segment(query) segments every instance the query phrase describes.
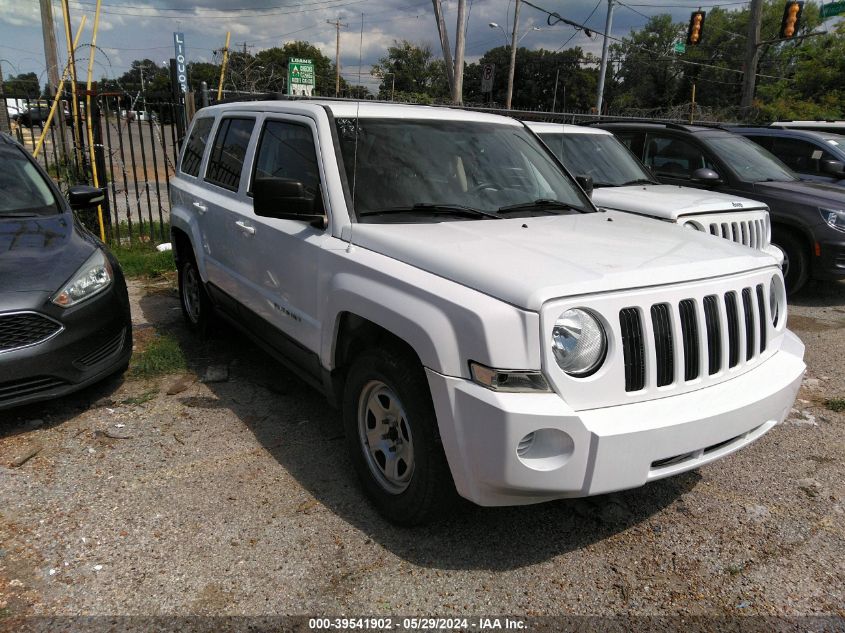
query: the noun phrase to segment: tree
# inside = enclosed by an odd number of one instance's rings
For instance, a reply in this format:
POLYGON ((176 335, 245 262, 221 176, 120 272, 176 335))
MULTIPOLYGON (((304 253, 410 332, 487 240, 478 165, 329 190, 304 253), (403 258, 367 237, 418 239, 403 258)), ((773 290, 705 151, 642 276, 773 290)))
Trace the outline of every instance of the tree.
MULTIPOLYGON (((553 105, 557 111, 570 110, 587 110, 594 99, 597 79, 597 69, 583 67, 583 61, 594 62, 595 58, 584 54, 580 46, 562 51, 517 49, 512 105, 513 109, 534 109, 551 110, 553 105)), ((478 63, 469 65, 465 71, 464 98, 466 103, 482 104, 488 102, 503 104, 506 96, 507 76, 510 60, 510 48, 502 46, 487 51, 478 63), (487 64, 495 64, 495 71, 492 95, 481 94, 482 68, 487 64)))
POLYGON ((393 92, 397 100, 429 101, 433 99, 445 99, 449 97, 449 90, 444 63, 438 59, 434 59, 430 45, 426 44, 415 44, 404 39, 388 48, 387 55, 372 66, 371 75, 382 79, 379 89, 379 99, 390 99, 393 92))
POLYGON ((3 90, 7 97, 18 96, 22 96, 32 98, 37 98, 41 92, 38 77, 33 71, 29 73, 23 73, 10 77, 3 82, 3 90))
POLYGON ((619 95, 614 106, 619 107, 654 108, 664 107, 673 103, 678 92, 683 71, 682 65, 671 57, 674 43, 681 38, 685 28, 683 24, 673 23, 670 14, 661 14, 650 18, 642 31, 632 31, 629 37, 610 47, 612 58, 620 60, 620 66, 615 78, 619 85, 618 89, 619 95))

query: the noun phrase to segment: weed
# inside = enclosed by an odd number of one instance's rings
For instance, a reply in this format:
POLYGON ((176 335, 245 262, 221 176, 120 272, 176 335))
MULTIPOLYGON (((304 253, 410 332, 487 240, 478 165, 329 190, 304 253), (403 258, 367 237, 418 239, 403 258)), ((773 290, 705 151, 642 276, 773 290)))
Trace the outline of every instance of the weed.
POLYGON ((159 391, 156 390, 149 390, 138 396, 128 398, 121 401, 121 404, 128 405, 141 405, 155 398, 159 391))
POLYGON ((158 252, 151 243, 135 243, 128 245, 113 245, 111 250, 117 258, 126 277, 133 277, 158 278, 176 269, 172 251, 158 252))
POLYGON ((845 411, 845 398, 834 398, 826 401, 825 406, 830 410, 836 412, 840 412, 845 411))
POLYGON ((161 335, 154 338, 146 345, 144 349, 133 357, 131 371, 132 376, 147 377, 162 374, 171 373, 185 369, 187 365, 185 357, 179 343, 172 337, 168 335, 161 335))

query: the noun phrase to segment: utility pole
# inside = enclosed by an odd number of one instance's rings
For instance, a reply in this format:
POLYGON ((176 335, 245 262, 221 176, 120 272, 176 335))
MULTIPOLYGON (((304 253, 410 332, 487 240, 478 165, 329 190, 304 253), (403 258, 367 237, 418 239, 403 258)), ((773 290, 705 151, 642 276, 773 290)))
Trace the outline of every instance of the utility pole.
POLYGON ((748 33, 744 66, 744 72, 741 102, 740 106, 746 108, 751 106, 753 102, 755 89, 757 69, 760 51, 760 37, 763 7, 763 0, 751 0, 748 33))
MULTIPOLYGON (((72 40, 71 23, 68 0, 62 0, 63 14, 65 25, 66 41, 68 53, 68 65, 71 81, 72 105, 72 109, 74 129, 74 150, 77 162, 77 168, 78 172, 85 173, 85 167, 81 151, 81 132, 82 128, 79 110, 79 104, 77 94, 77 77, 75 61, 75 47, 72 40)), ((60 120, 65 117, 62 110, 60 120)))
POLYGON ((462 94, 463 82, 465 42, 465 36, 466 32, 465 27, 466 0, 458 0, 456 38, 456 47, 454 65, 454 88, 452 97, 454 104, 461 105, 463 100, 462 94))
POLYGON ((10 133, 11 131, 8 113, 6 106, 3 84, 2 63, 0 63, 0 132, 10 133))
POLYGON ((455 91, 454 68, 449 39, 444 19, 440 0, 432 0, 445 64, 447 79, 453 101, 456 95, 455 91))
POLYGON ((348 24, 342 24, 339 18, 336 21, 326 20, 327 23, 335 26, 336 30, 336 97, 340 96, 340 70, 341 66, 340 57, 340 27, 348 28, 348 24))
POLYGON ((608 0, 608 6, 604 36, 600 69, 597 91, 597 104, 596 108, 598 117, 601 117, 603 101, 603 95, 608 58, 609 37, 612 27, 613 5, 613 0, 608 0))
POLYGON ((506 109, 511 110, 515 70, 516 56, 518 42, 517 38, 518 34, 520 0, 515 0, 514 11, 514 18, 511 42, 511 51, 508 78, 508 83, 506 99, 506 109))
MULTIPOLYGON (((51 0, 40 0, 41 19, 42 23, 43 42, 48 75, 48 91, 50 95, 55 95, 59 85, 59 71, 57 45, 51 0)), ((67 131, 63 105, 60 105, 58 120, 59 136, 59 151, 62 163, 66 164, 69 151, 67 140, 67 131)))
POLYGON ((559 75, 559 66, 556 71, 556 75, 554 92, 553 97, 552 111, 554 114, 555 110, 556 104, 556 99, 558 87, 559 75))

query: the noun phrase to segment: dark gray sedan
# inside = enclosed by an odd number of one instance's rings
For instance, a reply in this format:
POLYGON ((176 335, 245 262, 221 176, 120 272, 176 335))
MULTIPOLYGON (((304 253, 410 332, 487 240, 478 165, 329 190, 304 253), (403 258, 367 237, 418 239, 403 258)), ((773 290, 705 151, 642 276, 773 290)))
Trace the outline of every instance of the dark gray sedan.
POLYGON ((65 200, 51 180, 21 146, 7 136, 0 134, 0 409, 59 396, 91 384, 126 368, 132 351, 132 335, 128 296, 123 274, 116 260, 103 244, 75 219, 72 210, 89 208, 103 199, 103 190, 87 187, 73 187, 65 200))

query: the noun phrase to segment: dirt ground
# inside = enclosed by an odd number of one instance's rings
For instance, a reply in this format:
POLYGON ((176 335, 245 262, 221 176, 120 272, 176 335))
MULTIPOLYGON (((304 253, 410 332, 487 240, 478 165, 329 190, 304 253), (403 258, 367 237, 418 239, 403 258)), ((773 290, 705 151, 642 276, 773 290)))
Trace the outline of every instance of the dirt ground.
POLYGON ((235 332, 223 331, 205 343, 186 333, 171 282, 131 285, 137 345, 165 332, 177 337, 190 364, 187 373, 146 379, 125 376, 64 399, 3 413, 0 428, 0 628, 18 626, 27 615, 396 615, 441 616, 520 615, 845 616, 845 413, 828 409, 830 399, 845 397, 845 283, 817 283, 791 301, 789 325, 806 343, 807 376, 791 416, 754 445, 703 469, 619 494, 516 508, 490 509, 468 507, 432 526, 402 530, 382 521, 360 493, 343 449, 338 414, 317 394, 235 332), (10 466, 15 458, 38 452, 19 467, 10 466))

